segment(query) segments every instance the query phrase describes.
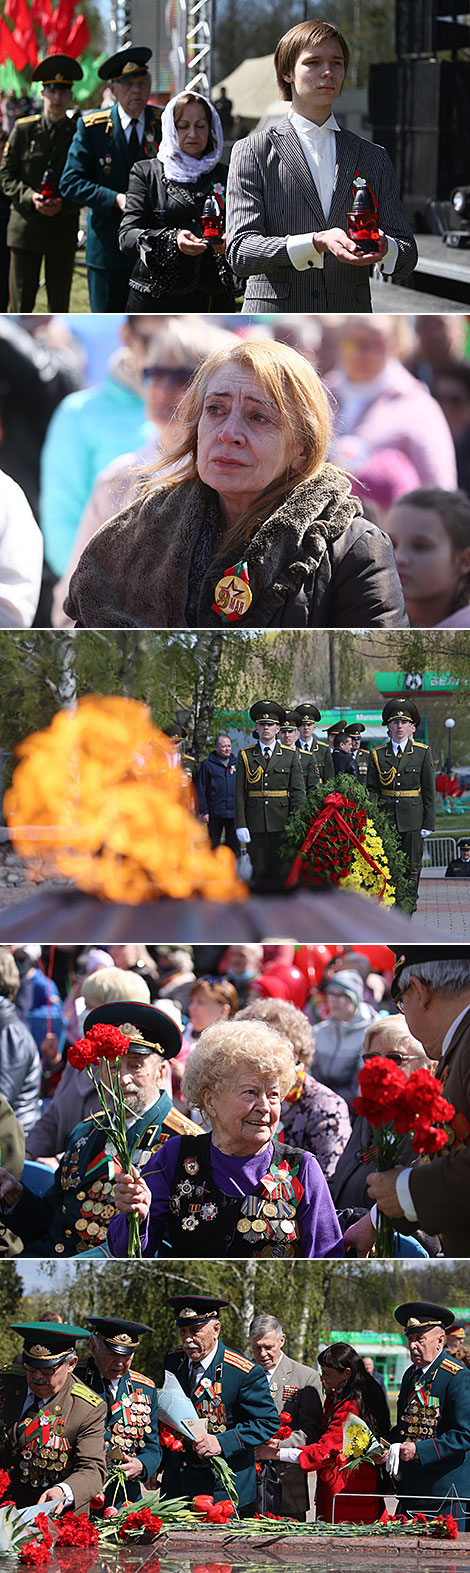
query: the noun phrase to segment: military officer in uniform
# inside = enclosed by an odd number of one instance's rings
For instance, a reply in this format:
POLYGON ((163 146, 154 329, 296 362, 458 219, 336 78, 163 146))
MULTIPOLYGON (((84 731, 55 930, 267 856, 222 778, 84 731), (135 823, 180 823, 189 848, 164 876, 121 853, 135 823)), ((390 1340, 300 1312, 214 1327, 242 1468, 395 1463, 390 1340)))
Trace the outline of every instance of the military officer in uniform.
POLYGON ((237 762, 235 790, 235 830, 240 845, 250 845, 250 855, 253 867, 253 887, 260 892, 278 889, 281 885, 280 854, 284 828, 290 814, 303 806, 305 799, 305 787, 298 752, 279 743, 277 734, 285 718, 285 709, 275 702, 261 700, 253 704, 249 713, 257 728, 258 740, 254 746, 240 750, 237 762))
MULTIPOLYGON (((104 1115, 100 1113, 87 1118, 72 1130, 50 1189, 40 1197, 0 1167, 0 1195, 4 1202, 4 1220, 24 1242, 24 1256, 76 1255, 105 1241, 108 1225, 116 1210, 113 1201, 114 1180, 117 1172, 113 1157, 106 1152, 107 1130, 104 1115)), ((174 1107, 169 1096, 162 1088, 167 1062, 181 1052, 181 1033, 173 1020, 158 1007, 128 1002, 109 1003, 91 1011, 85 1019, 85 1030, 98 1023, 117 1025, 131 1040, 129 1050, 120 1062, 120 1073, 131 1120, 132 1143, 138 1144, 132 1160, 142 1170, 166 1139, 177 1134, 199 1134, 200 1128, 174 1107)))
POLYGON ((446 870, 445 878, 470 879, 470 840, 467 838, 460 838, 458 845, 458 856, 450 861, 446 870))
POLYGON ((183 726, 174 723, 170 723, 161 729, 163 733, 169 740, 171 744, 171 757, 172 763, 179 764, 184 773, 194 782, 197 774, 197 766, 195 758, 185 751, 182 745, 187 736, 187 732, 183 726))
POLYGON ((91 312, 117 312, 125 310, 129 289, 129 280, 133 262, 119 250, 118 235, 132 166, 137 160, 156 157, 160 138, 160 113, 147 103, 152 85, 147 63, 151 57, 151 49, 129 44, 100 65, 98 76, 110 86, 116 101, 112 108, 88 112, 80 122, 68 156, 61 182, 61 192, 66 198, 89 208, 86 253, 91 312))
POLYGON ((435 829, 435 784, 433 762, 430 748, 414 740, 414 730, 420 721, 420 714, 413 700, 391 699, 385 704, 381 718, 389 733, 389 742, 371 750, 367 775, 367 787, 373 798, 380 801, 398 832, 399 840, 407 861, 416 905, 422 854, 422 839, 435 829))
MULTIPOLYGON (((89 1359, 78 1372, 88 1387, 103 1397, 107 1406, 105 1433, 106 1459, 109 1472, 118 1466, 126 1478, 126 1492, 129 1500, 137 1501, 142 1497, 141 1486, 152 1477, 160 1465, 161 1451, 158 1433, 158 1404, 155 1383, 148 1377, 131 1368, 140 1335, 153 1331, 147 1325, 117 1317, 108 1318, 93 1316, 87 1318, 92 1330, 89 1359)), ((123 1488, 116 1492, 116 1484, 113 1480, 107 1488, 104 1505, 120 1505, 124 1499, 123 1488)))
POLYGON ((12 1330, 22 1334, 24 1342, 21 1366, 15 1362, 3 1368, 0 1377, 0 1467, 8 1469, 11 1481, 10 1492, 17 1507, 56 1502, 56 1516, 68 1508, 80 1511, 88 1508, 90 1501, 103 1487, 106 1475, 104 1436, 106 1409, 105 1402, 77 1377, 76 1338, 89 1337, 85 1329, 64 1323, 26 1322, 12 1325, 12 1330))
POLYGON ((356 721, 348 724, 344 729, 344 734, 352 739, 352 743, 351 760, 355 776, 363 786, 367 786, 367 773, 369 761, 369 751, 360 747, 361 735, 365 730, 365 724, 356 721))
POLYGON ((326 782, 334 779, 334 770, 330 752, 328 745, 318 741, 315 734, 315 724, 321 720, 321 713, 315 705, 303 703, 295 708, 298 719, 299 736, 296 746, 298 750, 304 778, 307 795, 320 782, 326 782))
POLYGON ((404 1493, 396 1511, 411 1514, 422 1511, 431 1517, 447 1512, 452 1514, 461 1530, 465 1529, 466 1500, 470 1494, 470 1373, 466 1366, 446 1353, 446 1330, 455 1321, 452 1311, 434 1304, 409 1302, 401 1305, 395 1310, 395 1318, 406 1333, 412 1365, 405 1373, 398 1400, 397 1424, 392 1434, 392 1447, 388 1465, 392 1474, 398 1473, 398 1491, 404 1493), (453 1501, 448 1499, 448 1493, 456 1494, 453 1501))
POLYGON ((41 262, 44 255, 48 309, 52 312, 68 312, 76 245, 80 204, 76 199, 64 197, 59 190, 59 183, 76 128, 76 118, 68 116, 66 112, 72 101, 72 84, 84 76, 79 63, 66 55, 54 55, 40 62, 33 71, 32 81, 42 81, 43 111, 18 119, 5 148, 0 175, 2 191, 11 203, 6 242, 11 249, 10 308, 13 313, 33 312, 39 284, 41 262))
POLYGON ((174 1373, 207 1428, 205 1434, 191 1443, 184 1442, 182 1452, 170 1451, 164 1463, 162 1494, 171 1497, 208 1493, 217 1501, 226 1496, 226 1491, 210 1468, 210 1458, 221 1454, 235 1474, 240 1517, 253 1516, 256 1500, 255 1447, 273 1436, 278 1427, 278 1414, 270 1393, 267 1379, 260 1367, 225 1345, 220 1338, 220 1309, 230 1303, 216 1294, 209 1296, 189 1294, 168 1297, 167 1303, 173 1307, 182 1348, 169 1352, 165 1362, 166 1370, 174 1373))

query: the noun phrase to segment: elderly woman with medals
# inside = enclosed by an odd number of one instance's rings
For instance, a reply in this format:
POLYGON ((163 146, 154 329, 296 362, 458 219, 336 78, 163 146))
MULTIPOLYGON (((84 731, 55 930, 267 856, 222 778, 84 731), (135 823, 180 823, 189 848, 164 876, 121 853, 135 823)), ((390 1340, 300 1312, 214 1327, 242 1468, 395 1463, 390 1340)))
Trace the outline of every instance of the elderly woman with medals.
POLYGON ((249 627, 403 627, 408 623, 390 539, 362 516, 362 506, 352 495, 348 476, 326 461, 329 439, 329 406, 323 386, 307 359, 285 344, 249 340, 211 354, 197 372, 178 410, 181 435, 154 474, 146 477, 139 500, 101 527, 86 547, 71 580, 64 611, 80 627, 217 627, 234 623, 249 627))
POLYGON ((311 1154, 276 1141, 281 1101, 295 1080, 295 1062, 290 1041, 263 1023, 227 1021, 206 1029, 188 1059, 181 1090, 189 1106, 198 1108, 212 1129, 199 1136, 169 1139, 144 1179, 135 1171, 118 1179, 114 1198, 122 1213, 109 1226, 106 1251, 117 1257, 127 1254, 128 1214, 138 1211, 143 1255, 267 1257, 318 1257, 343 1255, 342 1235, 325 1179, 315 1158, 311 1154))

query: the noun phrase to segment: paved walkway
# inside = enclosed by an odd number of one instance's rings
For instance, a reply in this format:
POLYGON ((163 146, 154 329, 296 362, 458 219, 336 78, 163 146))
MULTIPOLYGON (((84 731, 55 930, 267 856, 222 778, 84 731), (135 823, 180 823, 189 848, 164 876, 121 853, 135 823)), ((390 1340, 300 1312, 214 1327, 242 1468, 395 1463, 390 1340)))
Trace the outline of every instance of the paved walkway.
POLYGON ((417 913, 422 925, 432 927, 435 933, 440 931, 445 940, 448 936, 456 943, 470 936, 470 881, 421 878, 417 913))

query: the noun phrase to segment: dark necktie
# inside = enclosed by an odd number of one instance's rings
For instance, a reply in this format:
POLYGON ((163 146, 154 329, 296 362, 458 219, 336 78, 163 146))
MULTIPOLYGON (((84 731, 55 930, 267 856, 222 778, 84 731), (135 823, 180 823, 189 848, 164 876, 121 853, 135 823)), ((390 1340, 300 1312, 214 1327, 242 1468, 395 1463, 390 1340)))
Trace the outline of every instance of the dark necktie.
POLYGON ((270 754, 270 750, 266 747, 263 751, 264 758, 266 762, 269 762, 271 756, 270 754))
POLYGON ((198 1370, 198 1364, 193 1362, 189 1378, 188 1387, 189 1389, 188 1396, 192 1397, 199 1383, 199 1379, 197 1374, 198 1370))
POLYGON ((129 149, 133 162, 139 159, 141 152, 141 146, 137 130, 137 120, 132 118, 131 123, 132 128, 128 143, 129 149))
POLYGON ((103 1379, 103 1384, 105 1392, 105 1397, 107 1405, 107 1420, 109 1421, 111 1415, 111 1411, 114 1399, 111 1381, 103 1379))
POLYGON ((402 757, 402 749, 400 745, 398 745, 396 755, 398 761, 400 761, 402 757))

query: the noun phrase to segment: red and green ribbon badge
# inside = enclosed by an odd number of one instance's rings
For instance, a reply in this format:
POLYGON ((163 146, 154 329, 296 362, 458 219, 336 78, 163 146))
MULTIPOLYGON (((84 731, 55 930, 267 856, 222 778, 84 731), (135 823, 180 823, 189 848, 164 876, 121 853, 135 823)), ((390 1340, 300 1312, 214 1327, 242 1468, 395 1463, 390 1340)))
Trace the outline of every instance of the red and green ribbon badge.
POLYGON ((211 609, 217 612, 222 622, 226 624, 240 620, 248 609, 252 599, 249 581, 248 565, 246 561, 242 561, 226 569, 216 587, 215 597, 223 584, 222 594, 226 599, 227 611, 215 599, 211 609), (248 594, 245 598, 242 590, 237 590, 234 583, 235 577, 247 587, 248 594))

